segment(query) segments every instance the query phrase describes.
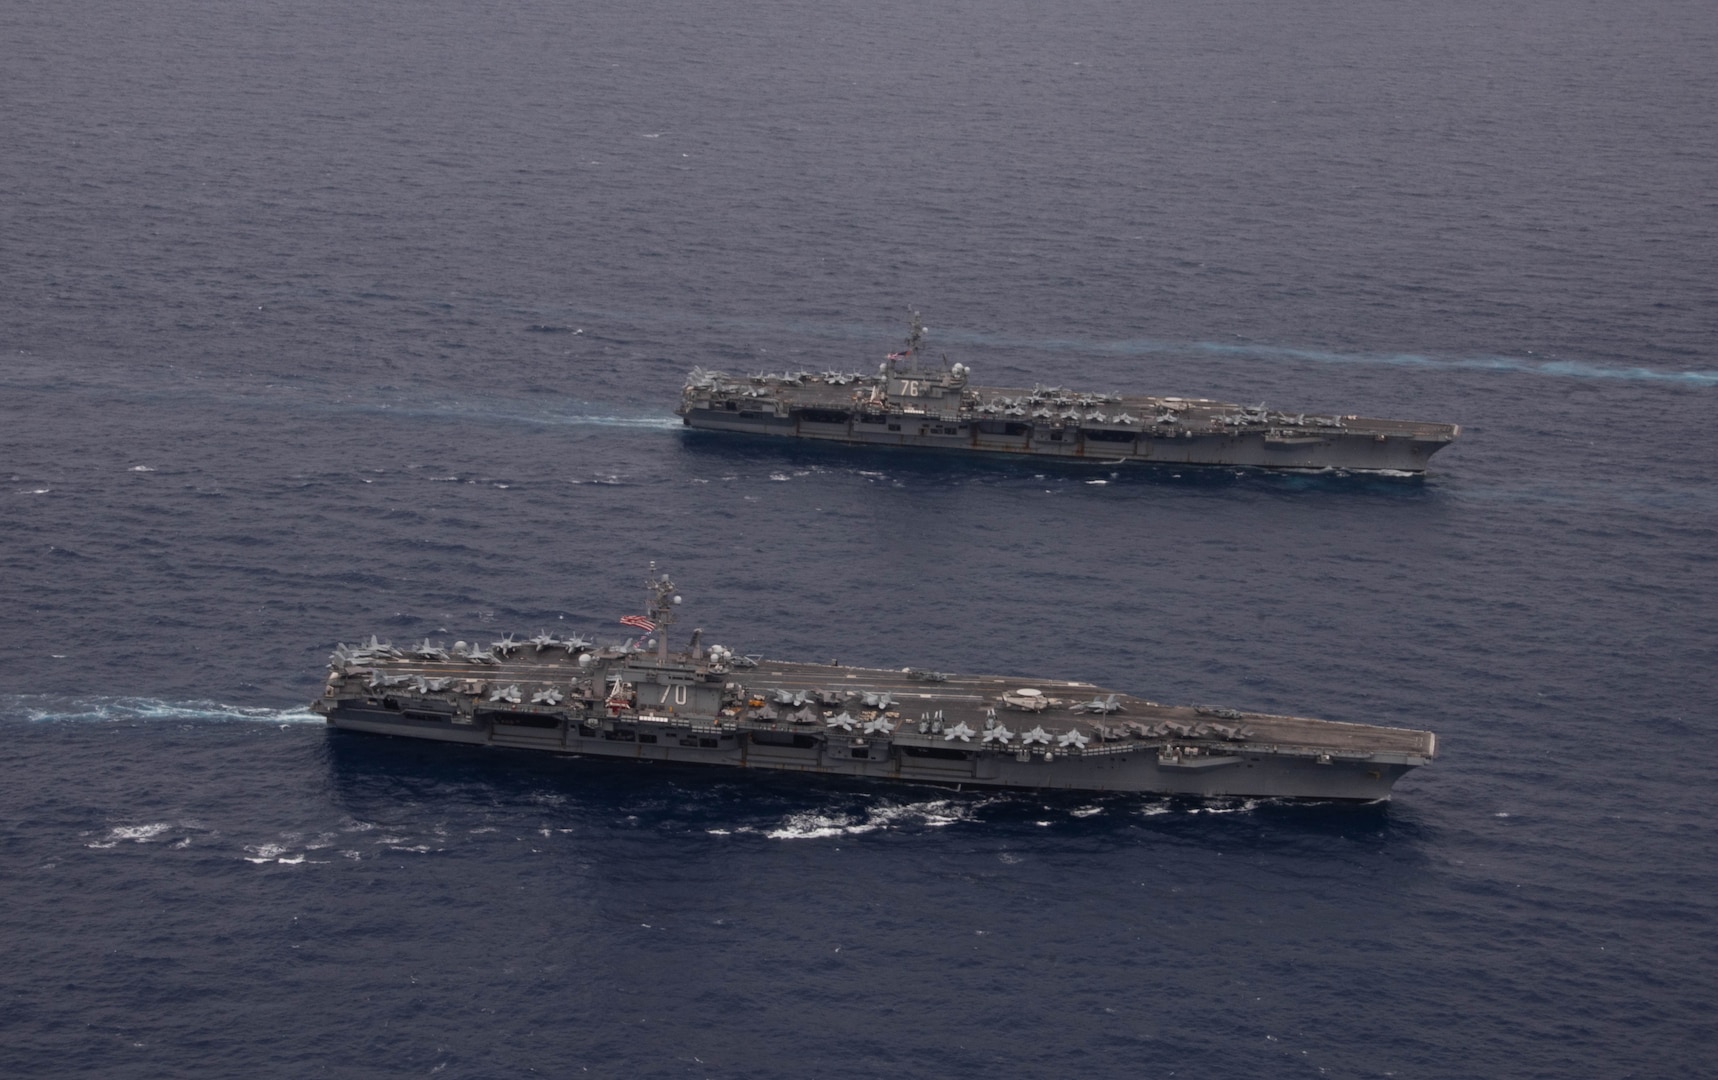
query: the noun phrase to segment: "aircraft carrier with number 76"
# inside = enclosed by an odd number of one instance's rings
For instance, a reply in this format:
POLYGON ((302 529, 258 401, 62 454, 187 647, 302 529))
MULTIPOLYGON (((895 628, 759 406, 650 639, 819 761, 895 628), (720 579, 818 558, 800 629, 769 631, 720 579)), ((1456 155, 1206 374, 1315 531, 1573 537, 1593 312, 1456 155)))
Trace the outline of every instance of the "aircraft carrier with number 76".
POLYGON ((645 613, 620 619, 638 636, 610 646, 542 633, 531 639, 398 648, 378 641, 335 649, 324 693, 312 706, 334 727, 351 731, 638 762, 683 763, 963 786, 1374 801, 1388 799, 1397 779, 1436 756, 1436 736, 1426 731, 1250 712, 1223 707, 1166 705, 1074 680, 1025 676, 963 675, 920 668, 882 669, 764 659, 703 642, 695 630, 684 650, 670 650, 668 638, 681 597, 653 564, 645 613))
POLYGON ((1028 389, 972 386, 964 364, 924 363, 924 329, 916 312, 904 348, 888 355, 876 373, 806 372, 741 376, 694 368, 684 387, 678 413, 688 428, 859 445, 1122 464, 1131 462, 1418 475, 1425 472, 1430 457, 1458 437, 1458 425, 1281 411, 1194 398, 1106 394, 1039 386, 1028 389))

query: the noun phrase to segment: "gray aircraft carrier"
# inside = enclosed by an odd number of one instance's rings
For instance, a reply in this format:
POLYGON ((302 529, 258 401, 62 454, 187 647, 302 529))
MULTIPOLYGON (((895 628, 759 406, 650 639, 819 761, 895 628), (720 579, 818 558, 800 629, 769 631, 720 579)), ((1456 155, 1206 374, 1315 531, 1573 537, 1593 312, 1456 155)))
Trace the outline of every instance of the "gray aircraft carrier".
POLYGON ((440 647, 428 641, 404 650, 378 641, 334 650, 324 694, 312 705, 333 727, 360 732, 599 757, 806 772, 888 780, 996 787, 1377 801, 1389 798, 1396 779, 1436 756, 1436 737, 1431 732, 1194 706, 1169 706, 1076 681, 773 661, 702 643, 696 630, 686 651, 670 652, 667 635, 681 597, 652 564, 646 614, 621 620, 651 638, 609 646, 551 636, 440 647))
POLYGON ((678 413, 689 428, 865 445, 1122 463, 1131 462, 1405 474, 1423 474, 1432 455, 1456 439, 1460 427, 1451 424, 1284 412, 1201 399, 1091 393, 1041 386, 1028 389, 972 386, 964 364, 923 363, 923 327, 916 312, 905 348, 888 356, 876 373, 806 372, 744 376, 694 369, 684 387, 678 413))

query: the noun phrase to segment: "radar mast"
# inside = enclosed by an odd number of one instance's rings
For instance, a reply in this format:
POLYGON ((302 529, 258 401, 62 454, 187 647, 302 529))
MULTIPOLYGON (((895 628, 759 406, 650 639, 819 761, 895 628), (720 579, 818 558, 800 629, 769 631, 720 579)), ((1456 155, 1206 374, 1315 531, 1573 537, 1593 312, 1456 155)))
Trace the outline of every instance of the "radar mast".
POLYGON ((666 661, 668 650, 668 628, 675 620, 674 608, 683 600, 675 591, 675 587, 667 573, 658 574, 656 564, 653 559, 649 564, 649 575, 645 582, 647 590, 647 617, 657 637, 657 656, 659 661, 666 661))

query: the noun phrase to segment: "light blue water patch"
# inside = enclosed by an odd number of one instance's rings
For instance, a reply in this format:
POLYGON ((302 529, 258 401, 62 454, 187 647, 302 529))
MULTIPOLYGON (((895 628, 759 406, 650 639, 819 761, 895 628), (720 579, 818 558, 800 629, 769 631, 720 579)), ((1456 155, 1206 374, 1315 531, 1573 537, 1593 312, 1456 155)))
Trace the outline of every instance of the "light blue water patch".
MULTIPOLYGON (((1190 348, 1203 352, 1263 359, 1307 360, 1320 363, 1381 365, 1450 370, 1466 370, 1537 374, 1573 378, 1660 382, 1701 387, 1718 386, 1718 371, 1664 371, 1642 367, 1614 368, 1573 360, 1542 360, 1504 356, 1442 357, 1411 353, 1381 354, 1351 354, 1301 348, 1200 342, 1189 346, 1172 346, 1137 350, 1167 352, 1190 348)), ((1101 347, 1100 351, 1131 355, 1133 342, 1101 347)))
POLYGON ((0 389, 76 396, 79 400, 180 411, 193 404, 328 416, 348 415, 387 416, 409 419, 476 419, 555 427, 593 427, 646 430, 673 430, 682 426, 680 419, 668 413, 673 399, 663 399, 660 409, 630 411, 623 406, 587 401, 573 401, 551 396, 541 403, 478 395, 456 400, 424 400, 405 390, 349 389, 340 395, 348 400, 326 400, 330 388, 317 382, 303 386, 271 386, 265 391, 214 388, 191 381, 176 381, 144 387, 105 385, 92 394, 84 384, 71 385, 39 379, 0 380, 0 389))
POLYGON ((569 413, 525 411, 499 403, 491 406, 479 400, 463 404, 413 404, 361 403, 349 405, 317 405, 319 411, 390 415, 405 418, 467 418, 559 427, 598 427, 649 430, 673 430, 684 426, 675 416, 569 413))
POLYGON ((1013 347, 1048 352, 1064 352, 1120 356, 1182 355, 1193 352, 1271 361, 1308 361, 1317 363, 1406 367, 1427 369, 1538 374, 1557 377, 1667 383, 1699 387, 1718 386, 1718 370, 1665 371, 1646 367, 1609 367, 1584 361, 1503 356, 1441 356, 1417 353, 1348 353, 1302 347, 1203 341, 1192 342, 1139 339, 1116 341, 1087 341, 1063 338, 1001 338, 991 335, 946 334, 969 344, 1013 347))
POLYGON ((0 722, 19 721, 34 723, 119 723, 199 721, 280 724, 323 724, 323 718, 302 707, 276 708, 238 706, 214 701, 198 700, 176 702, 144 697, 61 697, 45 695, 0 695, 0 722))

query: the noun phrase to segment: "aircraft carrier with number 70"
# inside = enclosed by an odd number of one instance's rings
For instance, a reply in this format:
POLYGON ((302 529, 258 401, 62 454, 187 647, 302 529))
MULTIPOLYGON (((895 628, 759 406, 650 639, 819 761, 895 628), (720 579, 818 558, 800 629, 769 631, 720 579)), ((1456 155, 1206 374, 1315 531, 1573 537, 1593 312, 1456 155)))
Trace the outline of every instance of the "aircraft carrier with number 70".
POLYGON ((766 374, 741 377, 695 368, 684 387, 678 413, 688 428, 870 446, 970 452, 1087 462, 1227 466, 1417 475, 1425 472, 1430 457, 1456 439, 1460 428, 1453 424, 1286 412, 1201 399, 1080 392, 1057 387, 995 388, 969 385, 969 370, 961 363, 924 364, 924 329, 916 312, 903 350, 889 354, 875 375, 839 372, 766 374))
POLYGON ((1166 705, 1078 681, 1022 676, 963 675, 918 668, 884 669, 770 660, 703 642, 695 630, 683 651, 672 651, 667 640, 681 597, 652 563, 645 614, 620 618, 638 637, 609 646, 542 633, 532 639, 398 648, 378 641, 334 650, 324 694, 312 705, 333 727, 358 732, 624 760, 751 768, 948 785, 1211 796, 1242 796, 1375 801, 1388 799, 1398 778, 1435 757, 1436 736, 1426 731, 1248 712, 1223 707, 1166 705))

